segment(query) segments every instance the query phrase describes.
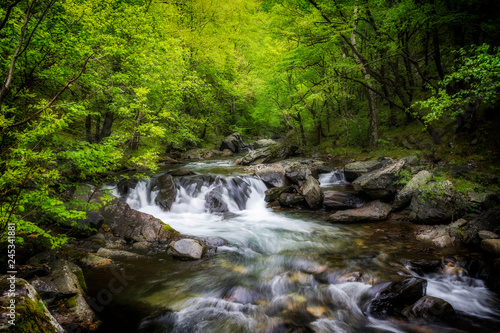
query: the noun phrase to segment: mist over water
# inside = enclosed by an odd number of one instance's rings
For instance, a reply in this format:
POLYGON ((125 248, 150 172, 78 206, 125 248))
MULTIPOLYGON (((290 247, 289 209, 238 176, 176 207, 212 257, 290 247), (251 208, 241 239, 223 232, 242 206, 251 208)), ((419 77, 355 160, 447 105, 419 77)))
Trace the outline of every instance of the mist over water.
MULTIPOLYGON (((218 252, 197 263, 175 262, 161 264, 154 270, 148 268, 146 273, 140 277, 133 293, 125 297, 128 301, 143 302, 157 308, 170 310, 150 314, 141 320, 139 332, 372 332, 409 332, 417 328, 406 323, 372 318, 363 309, 363 298, 374 284, 391 281, 398 277, 416 275, 399 262, 407 257, 416 257, 414 247, 422 246, 407 239, 383 241, 374 238, 376 225, 343 226, 326 223, 310 211, 276 212, 266 206, 263 198, 266 187, 263 182, 249 175, 210 176, 199 174, 176 179, 177 197, 170 210, 165 211, 155 204, 157 190, 153 179, 142 180, 124 198, 131 207, 159 218, 182 234, 205 238, 216 237, 224 239, 228 244, 218 248, 218 252), (211 212, 206 200, 215 188, 219 192, 227 208, 222 212, 211 212)), ((492 332, 500 317, 496 295, 485 287, 482 281, 468 277, 461 278, 437 273, 423 276, 428 282, 427 295, 438 297, 447 301, 458 311, 487 322, 464 328, 448 327, 446 323, 432 324, 435 332, 473 332, 479 328, 485 332, 492 332)), ((320 184, 324 187, 348 184, 340 171, 320 176, 320 184)), ((203 162, 186 166, 200 172, 205 172, 203 162)))

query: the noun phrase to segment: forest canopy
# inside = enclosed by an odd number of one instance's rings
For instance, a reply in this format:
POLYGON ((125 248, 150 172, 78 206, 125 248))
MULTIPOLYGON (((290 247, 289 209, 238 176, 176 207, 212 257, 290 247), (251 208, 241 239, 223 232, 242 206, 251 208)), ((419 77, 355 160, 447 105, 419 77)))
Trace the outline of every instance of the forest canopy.
POLYGON ((384 136, 387 130, 410 127, 415 131, 425 131, 433 146, 443 144, 448 133, 477 132, 482 117, 497 113, 500 76, 500 2, 491 0, 362 0, 262 0, 175 0, 171 1, 139 0, 2 0, 0 8, 0 128, 0 228, 5 232, 9 223, 16 223, 19 232, 54 247, 66 242, 66 236, 51 231, 53 226, 67 224, 77 227, 84 214, 86 202, 68 202, 66 195, 72 184, 84 181, 102 182, 107 172, 134 167, 156 168, 158 160, 172 149, 181 149, 193 144, 212 147, 225 136, 237 131, 246 136, 285 136, 288 132, 304 148, 375 147, 387 142, 384 136))

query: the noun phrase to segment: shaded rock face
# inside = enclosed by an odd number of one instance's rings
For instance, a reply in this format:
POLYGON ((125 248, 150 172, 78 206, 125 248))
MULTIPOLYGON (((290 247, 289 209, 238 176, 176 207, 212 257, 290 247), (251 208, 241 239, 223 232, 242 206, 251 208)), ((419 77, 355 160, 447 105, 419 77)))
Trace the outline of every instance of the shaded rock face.
POLYGON ((159 191, 155 200, 155 202, 165 210, 170 210, 172 205, 175 200, 177 194, 177 190, 172 175, 168 174, 164 174, 158 178, 158 185, 159 191))
POLYGON ((323 192, 317 179, 315 179, 312 175, 308 175, 304 184, 301 190, 304 198, 308 205, 312 209, 318 209, 322 207, 324 197, 323 192))
POLYGON ((37 332, 52 332, 61 333, 66 331, 63 328, 48 310, 42 299, 33 286, 24 279, 16 278, 13 284, 15 289, 15 298, 8 297, 11 285, 11 281, 6 274, 0 277, 0 305, 3 310, 0 314, 0 331, 4 332, 8 332, 12 329, 16 332, 32 332, 36 329, 37 332), (11 299, 15 299, 15 310, 11 311, 8 306, 11 306, 11 299), (10 325, 8 321, 14 319, 15 321, 15 326, 10 325))
POLYGON ((254 143, 253 148, 256 149, 264 148, 269 146, 272 145, 276 144, 276 141, 271 139, 261 139, 255 142, 254 143))
POLYGON ((232 152, 234 153, 238 153, 242 151, 246 146, 243 142, 242 138, 240 134, 236 132, 228 136, 222 141, 219 149, 222 151, 226 149, 228 149, 232 152))
POLYGON ((221 186, 217 186, 208 192, 205 196, 205 207, 212 213, 221 213, 228 212, 229 210, 227 203, 224 201, 223 196, 223 189, 221 186))
POLYGON ((280 144, 278 145, 273 145, 263 148, 258 149, 251 152, 242 158, 235 161, 236 164, 245 165, 264 163, 269 163, 283 160, 293 155, 299 148, 295 146, 291 146, 284 144, 280 144))
POLYGON ((318 174, 315 168, 306 164, 298 163, 294 163, 287 166, 285 170, 285 174, 287 179, 293 184, 301 186, 307 181, 309 176, 311 176, 318 180, 318 174))
POLYGON ((327 219, 327 221, 339 223, 352 223, 361 222, 380 221, 386 219, 391 211, 392 207, 389 205, 377 200, 378 201, 373 201, 359 208, 346 210, 344 211, 339 211, 331 215, 327 219))
POLYGON ((460 233, 457 229, 447 226, 428 226, 427 229, 421 230, 416 236, 417 239, 425 242, 430 243, 435 246, 442 248, 459 246, 461 242, 461 237, 460 233))
POLYGON ((292 193, 282 193, 279 197, 279 203, 281 207, 292 207, 305 204, 305 200, 303 196, 298 194, 292 193))
POLYGON ((442 299, 430 296, 424 296, 412 305, 405 308, 402 312, 403 315, 409 318, 422 318, 430 320, 441 319, 449 317, 455 314, 455 312, 451 304, 446 301, 442 299))
POLYGON ((371 160, 369 161, 365 161, 350 163, 345 165, 344 169, 344 173, 346 178, 350 183, 359 177, 371 171, 381 168, 384 164, 382 162, 375 160, 371 160))
POLYGON ((358 208, 364 205, 365 201, 358 197, 354 195, 348 193, 337 191, 324 191, 324 199, 323 204, 324 208, 329 209, 341 210, 358 208))
POLYGON ((402 190, 397 193, 393 204, 393 208, 397 210, 403 208, 408 205, 411 201, 414 195, 420 192, 421 187, 428 183, 432 177, 431 173, 425 170, 418 173, 406 184, 402 190))
POLYGON ((268 185, 278 187, 280 187, 288 185, 288 180, 285 174, 285 169, 283 166, 276 164, 271 164, 258 169, 255 174, 260 177, 262 181, 268 185))
POLYGON ((493 254, 498 257, 500 257, 500 239, 486 239, 481 241, 481 247, 484 251, 489 252, 493 254))
POLYGON ((293 193, 295 190, 293 186, 282 186, 280 187, 274 187, 269 189, 265 191, 265 196, 264 200, 269 203, 274 201, 279 198, 282 193, 293 193))
POLYGON ((168 252, 173 255, 173 256, 182 260, 197 260, 201 258, 205 252, 206 248, 199 242, 195 240, 191 239, 182 239, 180 240, 171 242, 169 245, 169 249, 168 252))
POLYGON ((392 163, 389 162, 382 168, 369 172, 359 177, 355 180, 352 183, 356 191, 360 191, 365 193, 373 199, 392 199, 396 192, 396 188, 394 182, 405 164, 405 160, 400 160, 392 163))
POLYGON ((425 279, 410 277, 411 278, 406 278, 400 281, 394 281, 382 287, 368 305, 367 312, 371 315, 377 318, 385 318, 394 314, 401 309, 416 302, 424 296, 427 286, 427 282, 425 279))
POLYGON ((479 247, 481 243, 481 239, 479 236, 479 232, 483 230, 490 231, 495 231, 500 225, 500 209, 490 209, 473 220, 468 223, 463 229, 465 233, 463 237, 463 242, 468 245, 473 246, 479 247))
POLYGON ((166 242, 175 232, 172 228, 169 232, 165 227, 165 224, 160 220, 148 214, 131 209, 129 205, 116 199, 111 202, 102 208, 101 212, 104 218, 105 223, 114 236, 123 238, 139 242, 143 241, 154 242, 166 242))

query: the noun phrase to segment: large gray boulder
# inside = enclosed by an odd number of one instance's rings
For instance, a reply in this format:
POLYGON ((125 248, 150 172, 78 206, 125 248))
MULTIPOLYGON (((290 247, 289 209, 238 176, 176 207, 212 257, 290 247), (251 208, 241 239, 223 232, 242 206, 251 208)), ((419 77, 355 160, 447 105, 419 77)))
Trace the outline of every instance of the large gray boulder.
POLYGON ((61 333, 66 332, 49 311, 45 303, 32 285, 25 280, 20 278, 15 278, 15 281, 11 279, 9 275, 0 275, 0 306, 2 310, 0 314, 0 332, 52 332, 61 333), (16 296, 10 298, 11 289, 16 296), (15 305, 11 304, 11 300, 15 300, 15 305))
POLYGON ((344 192, 336 191, 324 191, 324 197, 323 204, 324 208, 332 210, 341 210, 358 208, 364 205, 365 201, 355 195, 344 192))
POLYGON ((206 246, 203 245, 199 242, 195 240, 191 239, 181 239, 176 241, 172 241, 169 245, 169 248, 168 252, 174 256, 182 260, 196 260, 201 259, 206 250, 206 246))
POLYGON ((177 191, 172 175, 166 173, 158 178, 158 182, 157 186, 159 189, 155 202, 165 210, 170 210, 171 206, 175 202, 177 191))
POLYGON ((104 223, 114 236, 139 242, 143 241, 154 242, 166 242, 177 232, 171 228, 160 220, 151 215, 134 210, 127 204, 116 199, 101 208, 101 212, 104 218, 104 223))
POLYGON ((289 182, 285 174, 285 169, 282 165, 278 164, 268 164, 258 168, 255 172, 256 175, 269 186, 280 187, 288 185, 289 182))
POLYGON ((222 141, 219 149, 222 151, 226 149, 228 149, 232 152, 234 153, 238 153, 242 151, 242 149, 246 147, 246 146, 243 142, 241 135, 236 132, 228 136, 222 141))
POLYGON ((372 171, 361 176, 356 179, 352 183, 356 191, 362 191, 374 199, 391 199, 396 192, 396 187, 394 183, 405 164, 405 160, 400 160, 388 163, 382 168, 372 171))
POLYGON ((384 165, 381 161, 373 160, 368 161, 362 161, 350 163, 344 166, 344 172, 346 179, 350 182, 354 181, 357 178, 367 173, 380 168, 384 165))
POLYGON ((313 176, 316 179, 318 179, 318 175, 317 171, 315 167, 311 165, 303 163, 293 162, 295 163, 290 163, 286 165, 285 170, 285 174, 287 178, 291 183, 296 185, 301 186, 305 183, 309 176, 313 176))
POLYGON ((317 179, 315 179, 312 175, 308 175, 301 189, 302 194, 310 209, 318 209, 322 207, 324 197, 323 192, 317 179))
POLYGON ((242 158, 235 161, 236 164, 242 165, 246 165, 264 163, 270 163, 280 161, 285 159, 293 155, 297 151, 298 147, 296 146, 284 144, 276 144, 263 148, 252 151, 242 158))
POLYGON ((392 207, 389 205, 377 200, 378 201, 373 201, 359 208, 346 210, 337 212, 331 215, 327 219, 327 221, 338 223, 352 223, 363 222, 380 221, 386 219, 391 211, 392 207))
POLYGON ((418 173, 397 193, 392 207, 396 210, 403 208, 408 205, 411 201, 414 195, 420 192, 421 188, 429 182, 432 178, 432 174, 427 170, 423 170, 418 173))

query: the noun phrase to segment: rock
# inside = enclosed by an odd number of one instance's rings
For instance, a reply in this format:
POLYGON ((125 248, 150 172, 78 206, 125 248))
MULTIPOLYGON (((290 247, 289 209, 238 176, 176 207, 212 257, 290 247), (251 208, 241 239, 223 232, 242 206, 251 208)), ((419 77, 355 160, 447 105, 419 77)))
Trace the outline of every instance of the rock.
POLYGON ((128 204, 115 199, 101 209, 101 212, 105 220, 106 226, 113 235, 121 238, 130 239, 138 242, 142 241, 155 242, 167 242, 169 238, 173 237, 177 232, 161 221, 151 215, 131 209, 128 204))
POLYGON ((169 171, 169 172, 166 173, 168 174, 175 177, 179 177, 192 175, 196 174, 194 172, 184 167, 180 167, 179 169, 169 171))
POLYGON ((205 196, 205 207, 207 208, 210 213, 224 213, 229 211, 228 204, 224 201, 223 196, 223 190, 222 186, 217 186, 210 190, 205 196))
POLYGON ((495 233, 490 231, 484 230, 483 230, 479 232, 478 235, 481 240, 490 239, 497 239, 499 238, 498 234, 495 233))
POLYGON ((159 191, 155 200, 155 202, 165 210, 170 210, 171 207, 176 198, 177 190, 172 175, 164 174, 158 178, 158 183, 159 191))
POLYGON ((242 158, 235 161, 235 164, 244 165, 275 162, 283 160, 291 156, 298 150, 298 146, 292 146, 282 143, 284 144, 279 144, 273 145, 263 148, 252 151, 242 158))
POLYGON ((486 239, 481 241, 481 247, 484 251, 489 252, 493 254, 498 257, 500 257, 500 239, 486 239))
POLYGON ((304 197, 302 195, 289 193, 282 193, 279 197, 279 202, 282 208, 283 207, 293 207, 298 205, 302 205, 306 204, 304 197))
POLYGON ((226 149, 228 149, 232 152, 234 153, 238 153, 242 151, 242 149, 246 147, 246 145, 244 144, 240 134, 236 132, 228 136, 222 141, 219 149, 222 151, 226 149))
POLYGON ((356 191, 362 191, 374 199, 391 199, 396 192, 396 188, 394 182, 405 164, 405 160, 399 160, 396 162, 389 162, 383 167, 365 174, 359 177, 355 180, 352 183, 356 191))
POLYGON ((262 181, 268 185, 276 187, 282 187, 288 185, 288 180, 285 174, 285 169, 282 165, 276 164, 269 164, 271 165, 266 165, 258 169, 255 173, 262 181))
POLYGON ((141 251, 145 251, 149 250, 152 246, 152 243, 144 241, 145 242, 137 242, 133 244, 132 245, 133 249, 141 251))
POLYGON ((78 294, 71 297, 60 299, 54 302, 51 306, 52 313, 54 317, 66 331, 72 332, 76 331, 80 331, 82 326, 86 328, 84 331, 91 331, 96 329, 98 322, 95 314, 87 303, 83 295, 82 294, 78 294))
POLYGON ((261 139, 259 140, 254 142, 254 149, 258 149, 268 147, 268 146, 276 144, 276 141, 271 139, 261 139))
POLYGON ((30 284, 33 286, 40 296, 45 302, 46 304, 50 304, 55 300, 58 295, 58 291, 56 285, 51 281, 45 281, 37 277, 31 280, 30 279, 30 284))
POLYGON ((220 154, 219 156, 224 157, 229 157, 233 156, 233 152, 232 151, 228 149, 224 149, 220 154))
POLYGON ((51 268, 51 273, 47 276, 39 278, 42 281, 48 284, 52 284, 57 291, 58 295, 67 296, 72 296, 81 293, 83 293, 86 288, 85 282, 81 268, 69 261, 60 259, 48 264, 51 268))
POLYGON ((413 196, 420 191, 421 187, 429 182, 432 177, 431 173, 425 170, 423 170, 415 175, 404 187, 402 190, 397 193, 393 204, 393 208, 397 210, 405 207, 410 203, 413 196))
POLYGON ((461 242, 460 239, 460 232, 457 230, 448 226, 439 225, 441 226, 435 226, 429 227, 420 231, 415 237, 419 240, 424 241, 441 248, 459 246, 461 242))
POLYGON ((304 184, 301 190, 303 196, 308 205, 312 209, 318 209, 322 207, 323 201, 324 195, 323 197, 323 192, 317 179, 315 179, 312 175, 308 175, 304 184))
POLYGON ((442 261, 437 259, 435 260, 417 259, 419 260, 405 260, 402 262, 405 267, 410 270, 420 275, 438 272, 441 268, 442 261))
POLYGON ((463 238, 463 242, 467 245, 479 247, 481 244, 481 239, 479 236, 479 232, 483 230, 492 231, 492 232, 496 230, 500 224, 500 209, 490 209, 484 213, 483 213, 476 218, 469 222, 463 229, 465 232, 463 238))
POLYGON ((354 195, 348 193, 337 191, 324 191, 324 197, 323 206, 327 209, 341 210, 358 208, 365 204, 365 201, 358 197, 354 195))
POLYGON ((211 158, 215 155, 221 154, 220 153, 220 151, 218 151, 211 149, 204 149, 198 148, 196 149, 191 149, 185 152, 182 156, 182 158, 190 160, 199 160, 211 158))
POLYGON ((355 223, 360 222, 379 221, 383 220, 387 218, 392 208, 390 205, 381 202, 377 200, 378 201, 373 201, 359 208, 342 211, 338 211, 327 218, 327 221, 339 223, 355 223))
POLYGON ((309 165, 301 163, 293 163, 288 165, 285 169, 285 173, 286 177, 291 183, 296 185, 301 186, 307 181, 308 176, 312 176, 316 179, 318 179, 318 174, 315 168, 309 166, 309 165))
POLYGON ((78 260, 78 264, 84 267, 90 268, 94 268, 100 266, 106 266, 111 264, 112 262, 110 259, 95 255, 91 254, 88 254, 82 258, 78 260))
POLYGON ((41 297, 30 283, 23 279, 17 278, 15 280, 7 279, 11 276, 5 275, 0 275, 0 306, 3 310, 0 314, 0 331, 5 332, 51 332, 62 333, 66 331, 63 328, 52 315, 47 308, 41 297), (8 294, 13 288, 15 296, 11 298, 8 294), (9 323, 12 319, 15 326, 13 326, 9 323), (11 300, 15 301, 14 306, 12 306, 11 300))
POLYGON ((437 318, 443 319, 442 318, 450 317, 456 313, 450 303, 442 299, 430 296, 424 296, 412 305, 405 308, 402 312, 404 316, 411 318, 422 318, 430 320, 434 320, 437 318))
POLYGON ((117 190, 121 197, 122 196, 126 196, 130 191, 131 190, 135 189, 140 179, 136 178, 124 178, 120 180, 119 181, 117 185, 117 190))
POLYGON ((97 255, 101 256, 101 257, 113 259, 114 258, 119 258, 117 259, 124 258, 138 258, 142 257, 141 255, 131 252, 123 250, 119 250, 103 248, 101 248, 97 251, 97 255))
POLYGON ((173 256, 183 260, 197 260, 201 258, 205 252, 205 247, 199 242, 195 240, 191 239, 179 239, 181 240, 171 242, 169 245, 169 251, 173 256))
POLYGON ((431 182, 425 185, 425 189, 421 189, 418 194, 414 194, 410 204, 410 220, 415 223, 422 224, 447 224, 455 217, 459 217, 463 215, 468 204, 467 200, 454 191, 453 184, 449 181, 444 181, 440 182, 431 182))
POLYGON ((371 171, 381 168, 384 164, 382 162, 375 160, 371 160, 367 161, 357 162, 346 164, 344 167, 344 172, 346 179, 350 182, 354 181, 357 178, 371 171))
POLYGON ((394 314, 402 310, 406 306, 414 303, 424 296, 428 282, 424 279, 414 277, 410 277, 399 281, 392 282, 382 288, 369 303, 367 312, 371 315, 377 318, 385 318, 394 314))
POLYGON ((296 189, 292 186, 282 186, 280 187, 274 187, 269 189, 265 191, 265 199, 264 197, 265 202, 272 202, 279 198, 282 193, 294 193, 296 189))

